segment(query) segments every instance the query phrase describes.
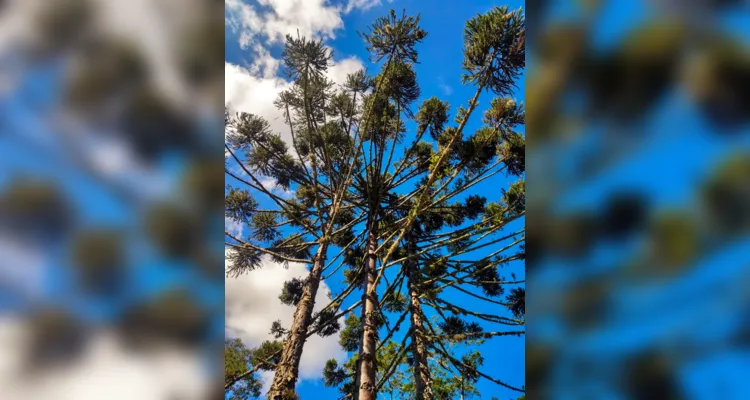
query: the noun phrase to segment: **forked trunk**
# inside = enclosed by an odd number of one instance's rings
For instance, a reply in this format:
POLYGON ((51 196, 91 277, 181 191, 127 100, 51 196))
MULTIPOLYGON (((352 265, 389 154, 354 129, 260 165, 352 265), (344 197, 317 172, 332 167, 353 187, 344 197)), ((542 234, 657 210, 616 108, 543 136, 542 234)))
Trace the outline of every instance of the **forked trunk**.
POLYGON ((302 295, 294 315, 292 325, 285 341, 280 361, 276 369, 272 384, 268 394, 268 400, 284 400, 297 399, 294 395, 299 372, 299 366, 315 303, 315 298, 318 290, 326 256, 327 244, 321 244, 314 260, 312 269, 304 286, 302 295))
MULTIPOLYGON (((431 375, 429 370, 427 348, 424 333, 424 327, 422 318, 421 305, 419 298, 419 292, 417 288, 417 269, 415 260, 408 260, 406 263, 407 282, 409 293, 412 336, 412 352, 413 358, 416 399, 425 400, 430 400, 434 399, 431 375)), ((407 249, 410 255, 416 254, 417 250, 415 244, 410 242, 407 249)))
POLYGON ((367 257, 365 264, 365 288, 362 299, 364 314, 363 327, 362 348, 359 357, 359 389, 358 400, 376 400, 376 361, 377 335, 376 319, 377 313, 377 294, 375 281, 377 276, 376 271, 376 265, 377 233, 375 227, 375 223, 370 223, 368 232, 367 257))

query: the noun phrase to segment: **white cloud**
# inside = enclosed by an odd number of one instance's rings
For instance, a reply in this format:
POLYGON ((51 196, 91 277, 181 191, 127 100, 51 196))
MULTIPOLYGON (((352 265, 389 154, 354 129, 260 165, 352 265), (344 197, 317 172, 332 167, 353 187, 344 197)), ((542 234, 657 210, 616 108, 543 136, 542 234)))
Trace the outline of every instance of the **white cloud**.
POLYGON ((446 84, 442 78, 439 78, 438 85, 439 88, 443 91, 445 95, 449 96, 453 93, 453 89, 450 85, 446 84))
POLYGON ((241 0, 226 0, 225 3, 228 14, 228 24, 239 36, 241 47, 246 48, 260 41, 266 41, 272 44, 282 42, 286 34, 292 34, 296 35, 297 31, 303 36, 321 39, 330 39, 335 38, 335 31, 343 27, 343 22, 338 8, 331 5, 325 0, 259 0, 258 4, 269 9, 264 11, 253 5, 248 4, 241 0))
POLYGON ((230 218, 225 218, 225 230, 237 238, 241 238, 243 233, 243 224, 234 220, 230 218))
POLYGON ((271 125, 273 131, 280 134, 287 141, 291 141, 291 134, 281 112, 273 104, 280 92, 289 88, 290 84, 282 79, 275 77, 258 77, 246 68, 229 63, 225 63, 225 103, 232 113, 242 111, 265 117, 271 125))
POLYGON ((336 62, 328 68, 327 77, 339 85, 343 85, 348 74, 353 73, 364 68, 361 60, 354 56, 349 57, 336 62))
POLYGON ((64 365, 36 372, 32 375, 21 373, 24 357, 25 341, 28 337, 27 327, 22 320, 6 317, 0 321, 0 343, 4 350, 0 356, 0 398, 20 400, 43 400, 47 399, 70 400, 97 400, 101 399, 122 400, 138 399, 149 400, 166 400, 172 398, 191 400, 205 399, 214 388, 199 355, 193 352, 166 348, 155 350, 148 354, 136 354, 125 348, 116 335, 110 332, 102 331, 96 332, 79 360, 64 365))
MULTIPOLYGON (((295 309, 281 303, 278 299, 284 282, 293 278, 301 278, 308 275, 308 271, 304 264, 290 263, 288 269, 267 259, 262 268, 236 278, 227 278, 225 289, 225 315, 227 336, 240 338, 249 347, 255 346, 266 340, 274 340, 269 330, 273 321, 281 320, 282 326, 290 328, 295 309)), ((300 379, 320 379, 325 362, 332 357, 340 361, 346 360, 346 353, 339 347, 337 334, 324 338, 314 335, 306 343, 300 365, 300 379)), ((329 287, 322 281, 314 301, 316 311, 328 304, 329 287)))
MULTIPOLYGON (((381 4, 381 0, 349 0, 346 5, 343 11, 347 14, 356 9, 361 9, 359 10, 365 11, 381 4)), ((389 4, 392 3, 392 0, 387 0, 389 4)))

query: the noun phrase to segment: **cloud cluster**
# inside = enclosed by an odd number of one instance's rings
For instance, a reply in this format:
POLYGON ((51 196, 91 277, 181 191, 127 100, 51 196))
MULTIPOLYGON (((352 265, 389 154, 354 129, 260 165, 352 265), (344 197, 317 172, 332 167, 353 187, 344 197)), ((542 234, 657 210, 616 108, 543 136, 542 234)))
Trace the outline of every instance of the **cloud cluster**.
POLYGON ((259 0, 257 6, 249 4, 241 0, 226 0, 227 20, 227 25, 237 33, 242 47, 247 48, 259 42, 273 44, 282 43, 286 34, 295 34, 298 30, 300 35, 320 39, 330 39, 335 38, 335 31, 343 27, 343 22, 339 9, 331 5, 325 0, 259 0))

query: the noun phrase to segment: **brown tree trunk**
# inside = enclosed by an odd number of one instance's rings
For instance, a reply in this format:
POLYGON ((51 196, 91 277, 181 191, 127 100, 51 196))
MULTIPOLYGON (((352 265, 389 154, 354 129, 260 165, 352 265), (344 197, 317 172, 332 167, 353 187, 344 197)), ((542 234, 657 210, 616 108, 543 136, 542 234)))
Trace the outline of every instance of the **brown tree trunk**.
POLYGON ((371 221, 368 228, 367 259, 365 263, 365 288, 362 299, 364 314, 363 327, 362 348, 359 357, 359 389, 358 400, 376 400, 376 364, 377 330, 376 322, 377 310, 377 295, 375 281, 377 276, 376 271, 376 265, 377 233, 375 227, 376 222, 371 221))
POLYGON ((327 244, 321 244, 315 257, 312 269, 304 286, 302 295, 295 312, 292 325, 285 341, 280 361, 277 367, 268 396, 269 400, 283 400, 296 399, 295 392, 295 386, 298 379, 300 361, 309 327, 322 272, 326 258, 327 244))
MULTIPOLYGON (((416 399, 425 400, 431 400, 435 398, 432 389, 432 381, 428 363, 428 357, 424 332, 424 327, 422 319, 421 304, 419 300, 419 292, 417 288, 417 268, 415 260, 407 260, 406 264, 407 282, 409 292, 412 336, 412 350, 413 358, 416 399)), ((413 242, 409 242, 407 249, 410 255, 417 253, 416 245, 413 242)))

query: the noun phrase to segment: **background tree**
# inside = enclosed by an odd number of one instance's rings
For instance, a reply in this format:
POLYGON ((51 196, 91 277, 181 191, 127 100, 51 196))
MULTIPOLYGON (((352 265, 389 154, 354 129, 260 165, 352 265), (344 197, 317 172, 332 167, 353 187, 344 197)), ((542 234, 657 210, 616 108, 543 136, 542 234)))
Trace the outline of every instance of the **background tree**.
POLYGON ((225 384, 225 390, 229 392, 231 400, 242 400, 261 397, 262 381, 255 375, 259 371, 270 371, 275 369, 280 357, 282 344, 277 341, 265 341, 258 348, 248 349, 240 339, 227 339, 224 346, 225 384))
POLYGON ((305 279, 286 282, 280 298, 282 302, 296 307, 292 326, 287 329, 274 325, 274 331, 287 336, 268 397, 274 399, 293 398, 303 348, 311 326, 321 335, 332 335, 337 329, 335 314, 339 304, 328 304, 321 313, 313 315, 314 301, 323 274, 333 263, 326 264, 332 246, 344 249, 356 240, 350 228, 363 219, 346 200, 353 170, 359 165, 354 157, 356 140, 348 133, 355 120, 356 100, 366 88, 363 74, 350 76, 343 88, 336 90, 324 74, 333 55, 321 42, 287 36, 284 57, 285 71, 293 83, 292 88, 280 94, 275 104, 283 113, 289 128, 291 139, 284 140, 279 133, 271 131, 270 124, 261 117, 245 113, 226 117, 228 142, 226 146, 227 160, 226 175, 239 186, 228 186, 226 193, 226 216, 250 227, 250 234, 240 238, 225 230, 231 267, 227 274, 236 275, 261 267, 264 259, 282 263, 294 262, 309 265, 309 274, 305 279), (295 192, 295 198, 284 197, 277 189, 295 192), (231 166, 239 166, 239 172, 231 166))

